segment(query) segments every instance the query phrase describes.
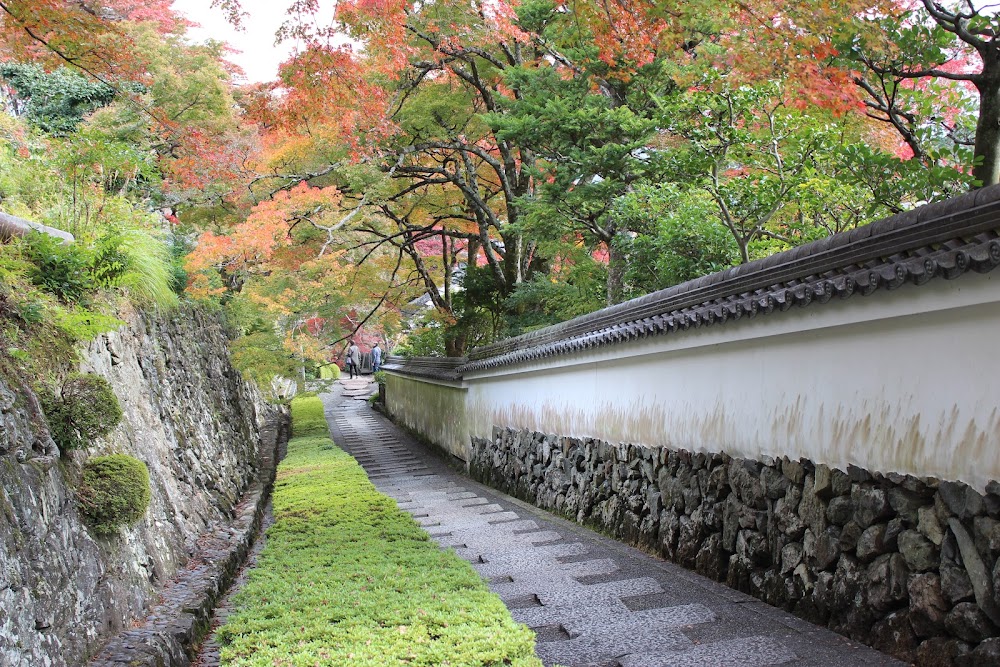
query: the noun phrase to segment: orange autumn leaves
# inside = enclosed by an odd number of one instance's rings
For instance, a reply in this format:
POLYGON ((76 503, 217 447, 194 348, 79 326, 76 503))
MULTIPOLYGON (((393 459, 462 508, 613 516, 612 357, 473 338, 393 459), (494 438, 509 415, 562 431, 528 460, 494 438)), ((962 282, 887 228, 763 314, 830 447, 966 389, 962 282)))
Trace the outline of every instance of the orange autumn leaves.
MULTIPOLYGON (((215 270, 231 276, 248 276, 276 271, 296 271, 303 263, 319 261, 326 235, 313 226, 313 222, 321 223, 335 216, 342 197, 335 187, 318 188, 301 182, 289 190, 277 192, 273 197, 256 205, 245 220, 228 229, 221 235, 208 230, 200 236, 197 251, 189 256, 186 268, 193 273, 189 290, 197 297, 207 297, 224 293, 226 286, 213 283, 211 279, 215 270)), ((322 254, 327 262, 336 262, 339 253, 327 252, 322 254)))

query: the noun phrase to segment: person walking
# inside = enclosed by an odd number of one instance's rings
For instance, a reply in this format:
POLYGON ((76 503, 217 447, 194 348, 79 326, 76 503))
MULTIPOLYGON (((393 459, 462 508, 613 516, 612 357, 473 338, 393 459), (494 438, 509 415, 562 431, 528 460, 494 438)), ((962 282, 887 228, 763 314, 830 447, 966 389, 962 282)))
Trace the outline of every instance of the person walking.
POLYGON ((352 338, 347 351, 347 362, 350 378, 353 379, 356 373, 360 376, 360 349, 352 338))
POLYGON ((382 352, 377 341, 371 351, 372 359, 372 363, 373 373, 377 373, 381 366, 382 356, 382 352))

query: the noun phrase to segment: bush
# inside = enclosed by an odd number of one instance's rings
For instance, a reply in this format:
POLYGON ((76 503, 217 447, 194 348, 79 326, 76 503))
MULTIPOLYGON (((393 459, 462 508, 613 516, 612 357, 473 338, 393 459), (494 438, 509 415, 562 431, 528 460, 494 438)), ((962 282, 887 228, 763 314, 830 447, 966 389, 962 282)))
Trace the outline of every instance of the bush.
POLYGON ((175 274, 169 247, 145 230, 132 229, 128 230, 114 230, 105 234, 96 242, 91 265, 91 274, 96 285, 106 288, 122 288, 139 304, 167 307, 176 306, 178 299, 174 287, 175 274))
POLYGON ((81 484, 78 491, 78 497, 81 513, 97 535, 113 535, 120 527, 134 524, 144 516, 151 497, 149 474, 145 463, 131 456, 118 454, 93 458, 85 464, 81 484))
POLYGON ((43 233, 33 232, 24 239, 25 256, 31 263, 28 276, 33 284, 67 302, 76 302, 95 287, 90 270, 90 257, 86 249, 76 243, 64 245, 61 240, 43 233))
POLYGON ((65 381, 58 395, 42 391, 40 396, 53 438, 62 452, 87 447, 96 439, 105 435, 115 428, 121 420, 123 414, 119 402, 110 385, 103 377, 92 374, 72 374, 65 381))
POLYGON ((358 667, 405 667, 440 665, 542 667, 533 650, 533 632, 514 621, 498 597, 491 593, 478 574, 452 551, 440 549, 392 499, 376 491, 355 460, 334 446, 322 425, 323 405, 316 397, 292 401, 293 433, 310 433, 293 439, 279 468, 273 496, 275 524, 268 530, 268 540, 244 589, 235 598, 235 608, 219 632, 223 663, 232 667, 262 667, 274 665, 350 665, 358 667))

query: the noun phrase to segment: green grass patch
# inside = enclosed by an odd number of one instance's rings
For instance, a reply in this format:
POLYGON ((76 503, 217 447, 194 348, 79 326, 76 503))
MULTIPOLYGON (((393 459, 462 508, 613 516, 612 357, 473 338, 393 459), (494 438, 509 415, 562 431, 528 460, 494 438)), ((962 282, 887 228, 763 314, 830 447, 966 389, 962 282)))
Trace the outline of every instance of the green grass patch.
POLYGON ((450 551, 442 551, 392 499, 376 491, 357 462, 330 442, 320 398, 308 397, 292 401, 293 435, 285 460, 280 464, 274 494, 275 524, 269 529, 265 548, 236 601, 237 609, 218 633, 222 647, 222 664, 233 667, 353 665, 358 667, 409 666, 495 666, 542 667, 533 652, 534 635, 528 628, 514 622, 505 606, 487 587, 470 565, 450 551))

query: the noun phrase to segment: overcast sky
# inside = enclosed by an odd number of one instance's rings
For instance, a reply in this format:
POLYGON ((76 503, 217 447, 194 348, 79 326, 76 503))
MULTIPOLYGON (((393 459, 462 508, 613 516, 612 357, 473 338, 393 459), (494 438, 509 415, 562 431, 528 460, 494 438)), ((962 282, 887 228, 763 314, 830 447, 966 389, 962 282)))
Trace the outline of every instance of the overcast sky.
POLYGON ((200 26, 187 31, 190 41, 199 42, 212 39, 228 42, 236 51, 227 58, 243 68, 248 82, 270 81, 276 78, 278 65, 287 58, 292 48, 291 44, 286 43, 275 45, 275 31, 284 22, 287 3, 280 0, 243 0, 242 5, 247 14, 243 31, 237 31, 228 23, 220 10, 211 8, 209 0, 174 0, 172 7, 200 26))

